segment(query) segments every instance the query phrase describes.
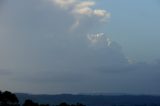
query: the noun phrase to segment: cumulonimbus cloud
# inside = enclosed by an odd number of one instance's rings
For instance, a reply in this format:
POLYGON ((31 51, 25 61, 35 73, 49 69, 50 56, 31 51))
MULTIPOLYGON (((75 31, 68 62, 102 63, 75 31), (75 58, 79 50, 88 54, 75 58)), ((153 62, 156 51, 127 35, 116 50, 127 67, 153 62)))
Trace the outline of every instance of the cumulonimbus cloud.
POLYGON ((128 89, 132 89, 137 85, 136 82, 141 82, 140 86, 145 85, 145 88, 152 89, 150 85, 142 83, 146 80, 152 82, 147 77, 152 78, 150 77, 156 76, 154 80, 155 84, 159 83, 159 70, 159 62, 154 65, 149 64, 131 63, 126 57, 121 46, 117 42, 113 41, 102 31, 101 26, 105 21, 101 21, 108 19, 110 14, 105 10, 95 9, 96 2, 92 1, 70 0, 28 0, 24 1, 20 0, 11 0, 6 4, 9 8, 3 9, 0 19, 0 28, 4 30, 0 32, 0 68, 13 70, 12 80, 9 82, 5 82, 0 76, 0 81, 4 83, 9 83, 9 87, 15 90, 20 89, 24 92, 31 92, 26 88, 29 87, 34 92, 40 92, 38 88, 47 89, 47 92, 62 92, 74 92, 89 91, 93 90, 98 91, 104 91, 109 89, 108 87, 115 90, 124 90, 126 85, 129 85, 128 89), (154 68, 154 72, 148 71, 154 68), (21 84, 26 86, 18 86, 21 84), (147 72, 147 76, 144 74, 147 72), (140 78, 143 76, 144 79, 140 78), (14 82, 14 87, 12 86, 14 82))

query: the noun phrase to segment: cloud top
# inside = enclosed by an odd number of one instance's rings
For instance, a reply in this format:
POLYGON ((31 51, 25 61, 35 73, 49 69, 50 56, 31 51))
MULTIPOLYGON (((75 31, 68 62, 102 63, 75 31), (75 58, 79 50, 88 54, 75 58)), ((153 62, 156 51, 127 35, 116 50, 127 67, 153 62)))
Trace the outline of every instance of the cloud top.
POLYGON ((61 8, 66 9, 72 13, 76 18, 76 20, 80 20, 80 17, 95 17, 99 18, 100 21, 106 21, 111 16, 110 13, 105 10, 101 9, 93 9, 93 8, 96 4, 96 2, 94 1, 89 1, 85 0, 87 1, 83 0, 85 1, 75 0, 53 0, 53 2, 59 6, 61 8))
POLYGON ((62 8, 64 8, 72 6, 76 1, 77 0, 53 0, 53 2, 62 8))

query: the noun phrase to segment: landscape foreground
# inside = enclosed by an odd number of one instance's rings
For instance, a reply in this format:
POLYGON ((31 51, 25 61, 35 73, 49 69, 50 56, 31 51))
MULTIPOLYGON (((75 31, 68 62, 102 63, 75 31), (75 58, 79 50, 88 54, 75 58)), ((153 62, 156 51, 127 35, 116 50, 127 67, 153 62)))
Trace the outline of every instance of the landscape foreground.
POLYGON ((15 93, 15 94, 8 91, 3 91, 5 92, 0 92, 0 106, 160 106, 160 96, 146 95, 122 95, 117 94, 117 95, 108 94, 101 95, 77 94, 78 95, 68 94, 50 95, 37 95, 22 93, 15 93))

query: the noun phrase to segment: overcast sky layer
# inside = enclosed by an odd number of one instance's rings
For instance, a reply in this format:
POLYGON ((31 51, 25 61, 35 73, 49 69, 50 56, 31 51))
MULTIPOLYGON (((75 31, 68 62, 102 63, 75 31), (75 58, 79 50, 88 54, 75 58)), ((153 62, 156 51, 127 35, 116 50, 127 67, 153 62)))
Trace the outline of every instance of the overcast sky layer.
POLYGON ((109 0, 5 0, 0 2, 0 86, 2 90, 9 90, 15 92, 21 92, 41 94, 77 93, 93 93, 97 92, 112 93, 148 94, 156 94, 160 95, 160 83, 159 85, 160 77, 160 59, 159 61, 160 53, 159 43, 160 27, 160 3, 156 0, 136 0, 132 1, 124 0, 117 1, 109 0))

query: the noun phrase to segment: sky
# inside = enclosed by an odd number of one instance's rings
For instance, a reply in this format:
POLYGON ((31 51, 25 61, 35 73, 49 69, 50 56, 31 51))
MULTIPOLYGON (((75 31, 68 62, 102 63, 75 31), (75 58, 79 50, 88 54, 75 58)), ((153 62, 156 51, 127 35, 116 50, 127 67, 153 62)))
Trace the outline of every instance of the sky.
POLYGON ((160 2, 157 0, 107 0, 1 0, 0 3, 0 89, 15 92, 39 94, 52 94, 71 93, 75 94, 80 93, 116 93, 139 94, 145 94, 160 95, 160 83, 159 85, 160 77, 160 50, 159 46, 160 32, 160 2))

